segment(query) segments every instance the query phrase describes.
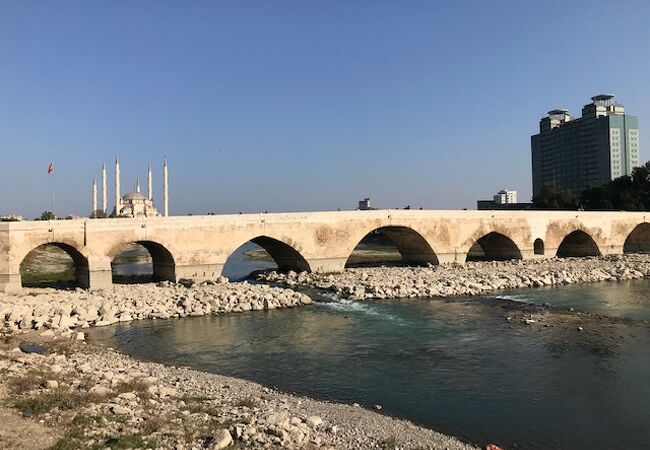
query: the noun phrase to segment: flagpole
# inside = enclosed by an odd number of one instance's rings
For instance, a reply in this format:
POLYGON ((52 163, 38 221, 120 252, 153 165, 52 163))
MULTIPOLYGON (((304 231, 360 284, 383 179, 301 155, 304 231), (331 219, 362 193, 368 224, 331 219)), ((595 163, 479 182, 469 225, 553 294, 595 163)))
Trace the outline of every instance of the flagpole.
POLYGON ((56 218, 54 211, 54 172, 52 172, 51 175, 51 207, 52 215, 56 218))
POLYGON ((51 212, 54 217, 55 217, 54 212, 54 167, 53 162, 50 162, 49 166, 48 167, 48 174, 51 175, 51 212))

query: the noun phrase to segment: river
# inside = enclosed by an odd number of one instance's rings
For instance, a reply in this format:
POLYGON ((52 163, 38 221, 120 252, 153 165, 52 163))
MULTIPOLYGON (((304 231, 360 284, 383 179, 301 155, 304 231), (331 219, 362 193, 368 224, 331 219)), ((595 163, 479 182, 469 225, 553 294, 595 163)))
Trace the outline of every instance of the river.
POLYGON ((362 302, 350 302, 314 292, 315 305, 291 310, 243 313, 224 316, 136 322, 91 331, 91 339, 103 340, 136 357, 245 378, 288 391, 331 400, 383 406, 383 411, 483 445, 492 441, 507 448, 538 449, 645 448, 650 439, 650 329, 645 321, 650 318, 650 280, 504 292, 493 296, 439 300, 418 299, 362 302), (543 302, 558 307, 541 322, 530 325, 506 320, 507 316, 543 302), (568 308, 594 312, 597 316, 577 320, 576 312, 565 312, 568 308))

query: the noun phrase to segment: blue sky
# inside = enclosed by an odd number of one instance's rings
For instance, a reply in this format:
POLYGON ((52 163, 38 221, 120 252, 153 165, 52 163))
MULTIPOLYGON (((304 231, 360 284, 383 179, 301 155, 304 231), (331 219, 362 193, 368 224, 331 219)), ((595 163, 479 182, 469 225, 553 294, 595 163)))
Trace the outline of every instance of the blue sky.
MULTIPOLYGON (((154 166, 155 198, 161 198, 161 164, 166 155, 170 165, 171 212, 175 214, 219 212, 353 209, 360 198, 370 196, 377 207, 475 208, 475 201, 506 187, 518 190, 523 201, 531 197, 530 136, 537 131, 539 119, 551 108, 566 107, 576 115, 593 94, 610 91, 640 120, 641 158, 645 162, 644 129, 650 117, 650 1, 454 1, 229 1, 68 1, 0 1, 0 213, 18 213, 31 218, 50 206, 50 180, 45 172, 51 159, 56 163, 56 214, 89 214, 92 177, 99 176, 102 159, 111 165, 117 153, 122 163, 123 191, 144 179, 148 162, 154 166)), ((109 207, 113 196, 113 176, 109 171, 109 207)))

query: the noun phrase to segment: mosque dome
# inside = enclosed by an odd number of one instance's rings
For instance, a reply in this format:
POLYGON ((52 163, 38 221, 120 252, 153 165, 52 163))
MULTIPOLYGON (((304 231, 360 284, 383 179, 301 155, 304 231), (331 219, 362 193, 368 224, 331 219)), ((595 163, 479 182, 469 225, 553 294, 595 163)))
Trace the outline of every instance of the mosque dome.
POLYGON ((123 196, 123 200, 127 201, 136 200, 145 200, 146 198, 140 192, 134 191, 129 193, 128 193, 123 196))

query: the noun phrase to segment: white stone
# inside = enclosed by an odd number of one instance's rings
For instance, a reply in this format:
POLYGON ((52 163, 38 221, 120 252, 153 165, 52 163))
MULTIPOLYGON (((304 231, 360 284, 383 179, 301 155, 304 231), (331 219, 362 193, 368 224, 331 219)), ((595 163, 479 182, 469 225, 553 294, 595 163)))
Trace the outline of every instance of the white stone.
POLYGON ((269 425, 274 425, 280 427, 286 427, 289 423, 289 415, 285 410, 280 412, 276 412, 271 414, 267 416, 266 420, 269 425))
POLYGON ((224 428, 216 433, 214 442, 210 448, 214 450, 220 450, 225 448, 229 446, 232 442, 232 437, 229 431, 224 428))
POLYGON ((94 394, 96 394, 102 396, 110 394, 113 391, 107 387, 99 385, 97 385, 92 387, 89 391, 89 393, 94 394))
POLYGON ((134 400, 138 397, 137 396, 135 393, 131 392, 127 392, 118 395, 118 398, 130 401, 134 400))
POLYGON ((120 405, 114 404, 113 404, 109 407, 111 411, 112 412, 117 415, 130 415, 132 411, 128 408, 120 405))
POLYGON ((316 428, 322 425, 323 423, 323 419, 319 416, 309 416, 305 421, 308 426, 312 428, 316 428))
POLYGON ((177 395, 177 393, 176 389, 163 386, 159 386, 161 387, 158 387, 157 392, 160 397, 173 397, 177 395))

